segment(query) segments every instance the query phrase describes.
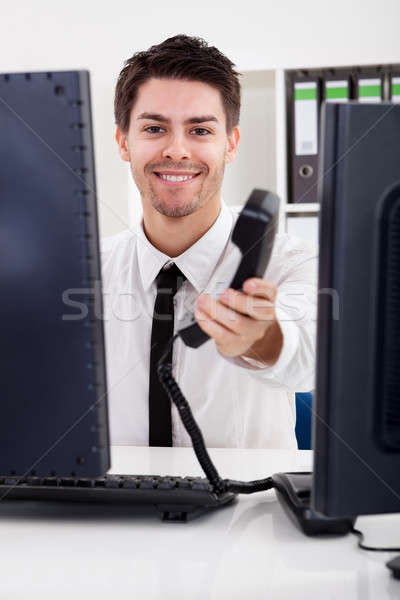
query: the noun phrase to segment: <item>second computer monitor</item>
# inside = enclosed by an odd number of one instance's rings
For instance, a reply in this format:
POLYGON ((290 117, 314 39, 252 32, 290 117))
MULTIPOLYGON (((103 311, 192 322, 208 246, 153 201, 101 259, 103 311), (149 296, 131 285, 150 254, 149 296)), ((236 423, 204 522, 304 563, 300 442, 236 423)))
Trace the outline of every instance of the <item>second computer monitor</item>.
POLYGON ((400 142, 400 105, 388 104, 326 104, 323 118, 322 157, 319 194, 321 206, 316 402, 313 428, 314 466, 313 501, 315 509, 329 516, 337 516, 400 511, 400 142))
POLYGON ((15 73, 0 75, 0 191, 0 366, 0 475, 102 475, 109 467, 108 429, 106 383, 95 181, 89 85, 89 73, 82 71, 65 72, 15 73))

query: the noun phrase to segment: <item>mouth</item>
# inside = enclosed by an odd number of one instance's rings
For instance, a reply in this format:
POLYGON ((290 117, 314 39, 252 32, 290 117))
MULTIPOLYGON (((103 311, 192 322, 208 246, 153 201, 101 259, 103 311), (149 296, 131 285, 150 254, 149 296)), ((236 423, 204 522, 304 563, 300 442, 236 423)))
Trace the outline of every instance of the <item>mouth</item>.
POLYGON ((176 187, 180 187, 189 185, 202 173, 186 172, 160 172, 154 171, 153 173, 163 185, 176 187))

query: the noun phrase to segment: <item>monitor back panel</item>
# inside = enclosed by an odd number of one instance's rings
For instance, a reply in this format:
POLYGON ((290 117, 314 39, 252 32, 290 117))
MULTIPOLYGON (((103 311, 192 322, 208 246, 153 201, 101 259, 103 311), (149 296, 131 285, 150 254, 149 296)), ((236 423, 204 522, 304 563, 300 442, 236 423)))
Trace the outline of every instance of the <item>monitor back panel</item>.
POLYGON ((109 468, 108 428, 101 287, 93 146, 88 71, 2 74, 0 78, 0 326, 0 474, 52 474, 101 475, 109 468))
POLYGON ((387 401, 389 388, 394 384, 400 402, 400 335, 389 337, 390 332, 400 331, 400 105, 350 103, 346 105, 326 104, 325 113, 320 197, 321 204, 317 362, 316 415, 313 426, 314 468, 314 501, 316 509, 330 516, 338 516, 400 511, 400 403, 387 401), (392 232, 391 248, 387 244, 387 234, 391 226, 392 232), (389 294, 385 292, 394 273, 389 294), (393 224, 388 228, 388 215, 393 224), (390 356, 392 364, 386 369, 390 356))

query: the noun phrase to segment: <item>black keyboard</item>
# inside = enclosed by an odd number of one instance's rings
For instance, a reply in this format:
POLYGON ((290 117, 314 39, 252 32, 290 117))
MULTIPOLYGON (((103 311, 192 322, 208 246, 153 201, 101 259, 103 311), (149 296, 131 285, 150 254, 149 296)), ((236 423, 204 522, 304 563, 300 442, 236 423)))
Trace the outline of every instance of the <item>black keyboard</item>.
POLYGON ((73 502, 87 502, 149 504, 154 505, 161 513, 163 520, 184 522, 197 515, 212 509, 217 508, 233 500, 236 494, 229 492, 217 493, 206 478, 186 477, 143 475, 117 475, 111 474, 100 478, 46 477, 30 476, 26 477, 8 476, 0 477, 0 500, 16 499, 21 500, 39 500, 73 502))

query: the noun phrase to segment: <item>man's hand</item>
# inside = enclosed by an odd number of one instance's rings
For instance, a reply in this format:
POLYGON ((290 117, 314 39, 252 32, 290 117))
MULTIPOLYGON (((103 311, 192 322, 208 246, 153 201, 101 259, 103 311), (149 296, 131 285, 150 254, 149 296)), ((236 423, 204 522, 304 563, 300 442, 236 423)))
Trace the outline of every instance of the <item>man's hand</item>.
POLYGON ((229 288, 220 296, 218 301, 205 294, 200 295, 196 304, 195 316, 201 329, 214 339, 220 353, 228 357, 245 356, 259 361, 271 366, 277 362, 283 345, 283 335, 276 316, 275 303, 277 292, 276 286, 259 278, 250 278, 243 284, 243 293, 229 288))

